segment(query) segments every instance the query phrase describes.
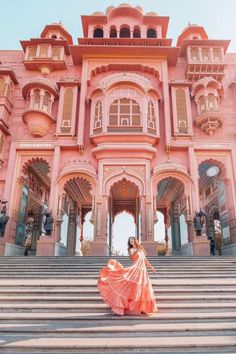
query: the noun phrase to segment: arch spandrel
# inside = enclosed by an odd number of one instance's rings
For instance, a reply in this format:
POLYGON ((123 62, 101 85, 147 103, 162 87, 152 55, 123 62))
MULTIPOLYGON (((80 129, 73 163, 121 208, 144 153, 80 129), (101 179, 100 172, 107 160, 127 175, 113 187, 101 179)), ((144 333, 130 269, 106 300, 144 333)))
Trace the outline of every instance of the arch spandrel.
POLYGON ((192 191, 195 190, 194 184, 191 176, 189 175, 185 166, 179 164, 175 164, 169 163, 171 164, 162 164, 154 168, 152 179, 152 183, 153 191, 156 191, 159 182, 166 178, 170 178, 170 177, 178 180, 183 183, 184 187, 185 193, 188 196, 192 196, 192 191))
POLYGON ((121 181, 122 179, 126 179, 127 181, 132 183, 137 186, 139 191, 139 195, 141 196, 145 195, 145 186, 144 182, 140 177, 136 176, 130 171, 124 170, 125 169, 120 169, 120 171, 116 171, 105 180, 103 186, 103 195, 104 195, 108 196, 110 192, 111 187, 116 183, 121 181))
POLYGON ((92 190, 91 188, 91 192, 94 196, 97 183, 97 174, 95 168, 91 165, 87 163, 79 162, 75 162, 71 161, 64 165, 60 171, 58 176, 57 181, 59 188, 59 193, 63 192, 63 187, 66 182, 67 181, 72 178, 80 177, 87 180, 91 184, 92 190))
MULTIPOLYGON (((221 177, 226 180, 230 178, 228 169, 226 169, 226 164, 227 164, 225 156, 217 156, 214 158, 208 158, 205 156, 197 156, 196 159, 198 167, 203 163, 208 163, 212 165, 215 165, 219 167, 221 172, 221 177)), ((199 172, 199 168, 198 171, 198 178, 200 178, 199 172)))

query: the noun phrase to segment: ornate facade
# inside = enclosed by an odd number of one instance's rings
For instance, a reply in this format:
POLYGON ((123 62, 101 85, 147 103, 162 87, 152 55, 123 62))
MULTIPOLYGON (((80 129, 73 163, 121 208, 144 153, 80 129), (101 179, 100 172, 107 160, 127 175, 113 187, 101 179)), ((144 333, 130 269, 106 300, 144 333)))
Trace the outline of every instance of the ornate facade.
POLYGON ((220 221, 224 254, 236 254, 236 193, 235 189, 236 147, 236 54, 226 53, 230 41, 209 39, 203 27, 196 25, 188 25, 179 36, 175 46, 167 36, 169 18, 151 12, 145 14, 141 7, 124 4, 82 17, 84 37, 74 44, 71 36, 62 24, 54 23, 45 27, 39 37, 21 41, 22 50, 0 51, 0 196, 8 201, 7 205, 9 218, 4 237, 0 237, 0 255, 22 255, 25 232, 25 220, 28 214, 34 215, 33 250, 38 255, 75 255, 77 226, 83 229, 84 217, 90 210, 94 231, 90 254, 101 255, 108 254, 112 247, 112 226, 116 215, 124 210, 133 215, 137 234, 149 254, 156 254, 157 250, 154 234, 157 210, 164 214, 167 244, 172 238, 172 252, 185 255, 204 255, 210 249, 206 234, 197 237, 194 232, 193 221, 195 213, 202 206, 207 212, 207 235, 214 237, 214 220, 220 221), (47 210, 51 211, 54 219, 52 236, 42 233, 42 215, 47 210), (188 232, 188 240, 183 241, 180 224, 180 217, 184 217, 188 232), (67 248, 63 247, 61 241, 65 216, 67 216, 67 248))

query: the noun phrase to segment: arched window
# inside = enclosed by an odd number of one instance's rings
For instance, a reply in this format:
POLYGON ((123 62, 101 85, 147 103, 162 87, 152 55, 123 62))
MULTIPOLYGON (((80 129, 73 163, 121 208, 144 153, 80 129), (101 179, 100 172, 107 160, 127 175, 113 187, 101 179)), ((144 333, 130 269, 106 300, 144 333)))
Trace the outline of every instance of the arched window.
POLYGON ((98 129, 102 127, 102 103, 99 99, 99 102, 98 100, 95 106, 94 117, 94 129, 98 129))
POLYGON ((157 38, 157 33, 156 29, 150 28, 147 30, 147 38, 157 38))
POLYGON ((117 38, 117 32, 116 27, 111 27, 110 30, 110 38, 117 38))
POLYGON ((152 130, 156 130, 156 120, 154 106, 153 102, 150 100, 148 103, 148 112, 147 119, 148 131, 150 128, 150 132, 152 132, 152 130))
POLYGON ((137 26, 135 26, 133 32, 133 38, 140 38, 141 36, 140 28, 137 26))
POLYGON ((5 79, 2 77, 0 77, 0 96, 3 96, 5 93, 5 79))
POLYGON ((36 109, 40 109, 40 91, 41 90, 38 89, 34 90, 33 101, 33 108, 36 109))
POLYGON ((101 28, 96 28, 95 30, 94 28, 93 37, 96 38, 103 38, 103 29, 101 28))
POLYGON ((54 34, 50 37, 53 39, 57 39, 57 35, 55 34, 54 34))
POLYGON ((130 31, 129 27, 124 27, 120 29, 120 38, 130 38, 130 31))
POLYGON ((43 104, 42 109, 45 111, 49 113, 50 111, 50 94, 47 92, 46 91, 43 99, 43 104))
POLYGON ((134 100, 125 98, 120 99, 116 100, 111 104, 109 112, 109 125, 112 126, 140 126, 141 122, 141 116, 139 104, 134 100))
POLYGON ((199 110, 200 114, 205 112, 206 110, 206 97, 204 96, 200 96, 198 100, 199 110))

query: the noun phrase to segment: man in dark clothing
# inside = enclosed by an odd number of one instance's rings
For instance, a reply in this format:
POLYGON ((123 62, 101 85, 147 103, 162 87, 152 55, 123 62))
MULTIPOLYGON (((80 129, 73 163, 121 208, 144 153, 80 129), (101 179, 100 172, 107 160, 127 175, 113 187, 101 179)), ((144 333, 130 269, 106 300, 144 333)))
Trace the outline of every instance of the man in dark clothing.
POLYGON ((210 239, 210 255, 214 255, 215 257, 215 242, 213 238, 211 236, 210 239))

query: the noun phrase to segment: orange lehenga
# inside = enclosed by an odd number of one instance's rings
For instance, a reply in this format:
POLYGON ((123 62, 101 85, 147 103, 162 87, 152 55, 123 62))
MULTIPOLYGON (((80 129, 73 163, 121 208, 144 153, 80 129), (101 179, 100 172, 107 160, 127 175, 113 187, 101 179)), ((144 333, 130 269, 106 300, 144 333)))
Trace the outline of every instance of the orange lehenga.
POLYGON ((130 314, 142 314, 140 313, 148 314, 156 312, 157 310, 154 293, 146 267, 146 258, 142 250, 138 250, 137 252, 130 256, 133 264, 129 267, 125 268, 117 261, 113 259, 109 260, 108 265, 101 270, 99 274, 98 284, 98 288, 104 301, 113 312, 119 315, 130 314))

